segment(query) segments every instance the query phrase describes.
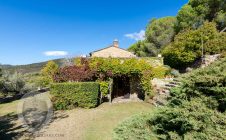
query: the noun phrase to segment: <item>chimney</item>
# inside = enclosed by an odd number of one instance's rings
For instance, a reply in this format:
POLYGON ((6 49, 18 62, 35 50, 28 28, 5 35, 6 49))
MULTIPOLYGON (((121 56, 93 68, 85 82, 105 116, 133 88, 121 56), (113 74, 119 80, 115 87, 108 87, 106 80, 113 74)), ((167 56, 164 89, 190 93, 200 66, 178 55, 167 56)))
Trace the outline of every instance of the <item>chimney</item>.
POLYGON ((117 48, 119 48, 119 42, 116 38, 113 42, 113 46, 117 48))

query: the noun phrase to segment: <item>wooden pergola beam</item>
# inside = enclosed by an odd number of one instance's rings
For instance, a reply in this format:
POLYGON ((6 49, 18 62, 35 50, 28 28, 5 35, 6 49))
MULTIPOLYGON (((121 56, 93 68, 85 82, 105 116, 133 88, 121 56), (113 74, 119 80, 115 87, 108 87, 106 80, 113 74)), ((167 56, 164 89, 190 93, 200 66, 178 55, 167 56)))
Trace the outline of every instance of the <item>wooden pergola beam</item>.
POLYGON ((221 31, 219 32, 221 33, 223 32, 226 31, 226 27, 221 31))

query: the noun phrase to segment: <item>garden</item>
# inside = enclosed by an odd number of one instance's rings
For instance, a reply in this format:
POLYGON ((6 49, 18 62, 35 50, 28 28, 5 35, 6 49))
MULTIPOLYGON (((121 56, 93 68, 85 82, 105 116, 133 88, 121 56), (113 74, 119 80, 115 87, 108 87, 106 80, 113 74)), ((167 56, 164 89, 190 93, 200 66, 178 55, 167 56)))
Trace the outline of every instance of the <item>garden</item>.
POLYGON ((135 116, 125 121, 117 127, 114 131, 114 139, 156 139, 201 139, 226 139, 226 132, 225 134, 226 127, 226 120, 225 116, 226 102, 225 98, 226 92, 226 74, 226 59, 224 58, 219 61, 207 67, 202 69, 198 69, 190 73, 186 74, 181 77, 181 81, 182 83, 180 87, 172 88, 170 94, 171 96, 168 103, 165 107, 159 108, 152 112, 135 116))
POLYGON ((93 108, 97 106, 103 102, 107 100, 111 102, 115 97, 121 96, 125 96, 126 91, 131 94, 135 93, 142 100, 148 99, 153 97, 154 93, 152 90, 152 86, 150 81, 155 77, 164 77, 168 72, 169 74, 170 69, 162 65, 153 67, 150 62, 145 59, 138 58, 140 59, 132 58, 134 59, 103 58, 76 58, 74 61, 75 64, 69 66, 63 67, 58 69, 56 64, 50 61, 43 70, 43 79, 42 83, 50 86, 50 92, 52 96, 52 101, 54 104, 54 108, 58 110, 65 109, 69 109, 75 107, 93 108), (120 89, 119 85, 125 85, 120 89), (162 70, 161 75, 159 70, 162 70), (158 72, 155 70, 158 69, 158 72), (126 89, 126 85, 128 88, 126 89), (51 72, 56 71, 53 73, 51 72))
POLYGON ((178 12, 174 17, 169 16, 150 20, 145 29, 143 38, 137 41, 128 48, 129 53, 132 53, 138 57, 132 58, 120 58, 80 57, 65 59, 58 59, 40 63, 21 66, 0 65, 0 139, 51 139, 51 137, 40 137, 39 135, 49 135, 62 134, 63 136, 58 139, 81 139, 90 140, 94 139, 133 140, 191 140, 195 139, 202 140, 226 140, 226 4, 225 0, 189 0, 178 12), (51 99, 53 106, 54 114, 50 123, 35 133, 29 133, 27 128, 18 119, 17 106, 20 100, 25 95, 33 95, 28 97, 34 99, 38 96, 46 95, 51 99), (155 81, 171 81, 162 85, 161 89, 157 89, 157 86, 152 85, 152 79, 158 79, 155 81), (163 103, 155 104, 156 99, 163 99, 163 103), (211 63, 207 58, 217 56, 211 63), (121 100, 126 101, 121 104, 121 100))

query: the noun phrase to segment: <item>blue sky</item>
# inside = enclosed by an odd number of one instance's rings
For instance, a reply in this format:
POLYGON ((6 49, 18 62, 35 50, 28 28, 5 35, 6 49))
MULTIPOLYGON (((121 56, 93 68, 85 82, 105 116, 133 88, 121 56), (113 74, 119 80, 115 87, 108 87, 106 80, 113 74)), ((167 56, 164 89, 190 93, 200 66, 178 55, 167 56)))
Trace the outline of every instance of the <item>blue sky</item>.
POLYGON ((63 57, 76 56, 89 53, 90 52, 107 46, 111 44, 113 40, 117 38, 120 42, 120 48, 127 48, 136 41, 136 39, 140 38, 148 22, 153 18, 158 18, 168 16, 175 16, 179 9, 189 0, 0 0, 0 63, 5 64, 28 64, 63 57))

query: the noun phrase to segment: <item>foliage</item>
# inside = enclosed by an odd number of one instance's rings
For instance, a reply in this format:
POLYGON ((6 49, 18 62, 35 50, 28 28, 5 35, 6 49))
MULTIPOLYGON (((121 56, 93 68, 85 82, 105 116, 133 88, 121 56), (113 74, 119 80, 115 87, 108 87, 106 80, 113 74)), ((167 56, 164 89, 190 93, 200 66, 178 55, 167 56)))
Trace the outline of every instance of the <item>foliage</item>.
POLYGON ((96 70, 91 70, 88 65, 84 65, 82 66, 67 66, 63 68, 60 68, 58 72, 55 73, 54 77, 54 81, 57 82, 66 82, 71 81, 76 82, 93 81, 94 81, 96 72, 94 71, 96 70))
POLYGON ((206 47, 204 49, 207 54, 210 54, 221 53, 226 50, 226 42, 225 44, 226 38, 226 33, 219 33, 217 37, 211 40, 208 40, 205 44, 204 46, 206 47))
POLYGON ((5 95, 10 94, 17 94, 23 92, 25 87, 25 81, 23 79, 21 74, 20 73, 8 74, 10 73, 6 73, 3 75, 3 79, 0 82, 0 92, 4 93, 5 95))
POLYGON ((157 56, 161 49, 167 45, 172 41, 175 34, 174 31, 174 25, 176 21, 175 17, 163 17, 165 18, 155 19, 151 20, 151 21, 148 25, 146 31, 146 40, 142 41, 139 41, 131 46, 128 50, 133 52, 138 56, 142 57, 153 56, 157 56))
POLYGON ((163 18, 157 19, 153 19, 148 25, 146 31, 146 38, 148 42, 153 44, 155 48, 160 49, 165 46, 171 42, 175 34, 174 31, 174 26, 176 21, 175 17, 165 17, 163 18))
POLYGON ((100 91, 103 97, 106 97, 108 95, 109 91, 109 83, 105 81, 101 81, 99 82, 100 86, 100 91))
MULTIPOLYGON (((33 73, 39 73, 48 62, 39 62, 41 63, 36 63, 25 65, 1 65, 0 63, 0 67, 1 67, 3 71, 7 71, 11 73, 13 73, 18 72, 22 74, 33 73)), ((54 59, 56 60, 51 60, 54 61, 58 66, 62 66, 64 62, 64 59, 54 59)))
POLYGON ((183 7, 182 7, 177 16, 177 20, 178 22, 176 26, 176 31, 178 32, 187 28, 191 28, 196 29, 204 23, 204 21, 208 20, 209 21, 217 21, 217 26, 219 30, 221 30, 226 26, 225 17, 226 4, 225 0, 189 0, 188 4, 187 4, 183 7))
POLYGON ((148 122, 149 119, 151 114, 140 114, 138 115, 132 116, 132 117, 124 121, 115 128, 113 132, 113 140, 131 140, 129 139, 136 140, 141 140, 139 139, 146 140, 156 140, 156 138, 150 128, 150 127, 147 122, 148 122))
POLYGON ((158 51, 157 50, 154 46, 154 45, 145 40, 141 41, 139 41, 129 47, 128 50, 134 53, 136 56, 141 57, 157 56, 158 55, 158 51))
POLYGON ((84 60, 84 59, 79 57, 75 57, 77 58, 74 58, 74 63, 76 66, 80 66, 84 64, 81 64, 85 62, 83 62, 84 60))
MULTIPOLYGON (((189 0, 189 2, 182 7, 179 11, 176 17, 166 17, 158 19, 153 19, 148 25, 146 31, 146 39, 142 41, 137 42, 131 46, 130 46, 128 50, 134 52, 138 56, 143 57, 152 56, 156 56, 168 45, 172 47, 167 47, 167 51, 172 51, 169 57, 181 58, 185 57, 185 60, 179 61, 175 60, 176 64, 175 65, 179 64, 178 68, 185 65, 189 65, 193 61, 196 59, 196 53, 193 54, 191 51, 185 51, 182 49, 175 48, 173 41, 176 34, 180 33, 179 36, 184 36, 181 34, 191 34, 185 37, 182 42, 182 46, 189 40, 198 46, 200 46, 201 42, 201 37, 206 44, 206 40, 210 41, 206 45, 212 49, 210 50, 206 49, 207 53, 215 53, 221 51, 219 46, 224 45, 221 40, 216 37, 213 41, 211 38, 205 38, 209 34, 207 33, 211 27, 201 31, 192 31, 197 30, 201 27, 204 26, 206 21, 211 22, 216 22, 216 28, 220 31, 226 28, 226 4, 225 0, 189 0), (204 32, 204 36, 200 35, 204 32)), ((174 61, 173 58, 168 61, 174 61)))
POLYGON ((58 65, 53 61, 49 61, 41 71, 42 75, 47 77, 47 78, 52 80, 54 75, 57 71, 58 69, 58 65))
POLYGON ((134 59, 136 58, 128 59, 108 58, 109 59, 99 58, 94 58, 90 60, 90 65, 91 69, 96 70, 98 74, 97 78, 98 77, 101 80, 105 80, 109 78, 116 77, 126 76, 130 77, 137 76, 141 78, 141 82, 143 89, 146 93, 147 94, 151 93, 151 85, 150 80, 153 78, 152 67, 146 60, 142 59, 134 59))
POLYGON ((138 59, 134 58, 130 59, 109 58, 108 59, 100 58, 94 58, 90 60, 90 67, 100 73, 110 73, 107 75, 112 76, 119 76, 126 75, 130 76, 143 74, 141 73, 146 70, 151 70, 152 68, 152 67, 149 63, 142 59, 138 59))
MULTIPOLYGON (((54 77, 54 81, 57 82, 68 82, 73 81, 77 82, 96 81, 100 82, 100 89, 103 96, 106 96, 108 93, 108 85, 107 81, 112 78, 117 77, 122 77, 124 76, 132 78, 133 77, 137 77, 141 80, 142 89, 148 96, 152 96, 152 89, 151 82, 150 82, 154 75, 152 65, 153 60, 148 58, 138 59, 134 58, 130 59, 108 58, 92 58, 88 59, 82 58, 79 60, 77 57, 75 60, 76 65, 72 66, 67 66, 63 68, 61 68, 55 73, 54 77)), ((159 66, 159 70, 163 73, 165 73, 166 68, 160 68, 159 64, 159 60, 158 58, 156 66, 159 66)), ((157 73, 156 71, 156 75, 157 77, 157 73)))
POLYGON ((0 67, 0 79, 2 76, 2 69, 0 67))
POLYGON ((99 84, 95 82, 75 82, 73 83, 60 83, 52 84, 50 89, 50 93, 53 95, 52 99, 54 107, 57 110, 63 110, 70 109, 75 107, 92 108, 97 106, 99 101, 99 84))
POLYGON ((193 72, 183 76, 181 81, 184 83, 178 88, 174 89, 171 91, 171 95, 173 98, 180 99, 185 99, 189 100, 194 97, 198 97, 203 98, 203 95, 208 97, 212 100, 214 100, 217 104, 216 109, 223 112, 226 110, 226 82, 226 68, 225 70, 226 64, 226 58, 222 58, 222 60, 203 69, 197 70, 193 72))
POLYGON ((23 78, 26 84, 26 87, 29 87, 30 90, 37 90, 37 88, 43 85, 43 86, 48 84, 47 82, 46 84, 42 83, 46 80, 41 80, 41 78, 45 78, 40 74, 42 73, 38 73, 36 72, 34 73, 29 73, 23 74, 23 78))
POLYGON ((217 13, 217 15, 215 19, 215 21, 217 24, 219 29, 221 30, 225 28, 226 26, 226 10, 221 10, 221 11, 217 13))
POLYGON ((177 33, 181 31, 179 30, 181 30, 192 27, 195 22, 198 22, 198 18, 199 18, 197 14, 193 8, 191 7, 192 6, 187 4, 183 6, 178 13, 177 18, 176 16, 177 20, 177 23, 175 27, 175 30, 177 33))
MULTIPOLYGON (((82 58, 79 61, 77 57, 77 59, 75 59, 76 65, 72 66, 66 66, 68 67, 61 68, 55 73, 54 77, 54 81, 57 82, 80 81, 78 82, 95 81, 107 81, 112 78, 116 77, 120 77, 124 76, 129 77, 135 77, 133 76, 139 77, 143 90, 144 91, 145 91, 147 95, 151 94, 152 89, 150 81, 153 77, 152 65, 150 62, 151 60, 145 58, 143 59, 138 59, 134 58, 130 59, 108 58, 92 58, 88 59, 82 58)), ((101 84, 101 92, 102 92, 104 96, 108 93, 108 83, 104 82, 99 84, 101 84)))
POLYGON ((175 69, 172 69, 170 73, 170 75, 174 76, 175 77, 179 77, 180 75, 179 71, 175 69))
POLYGON ((161 78, 159 79, 164 78, 166 78, 164 77, 168 74, 170 74, 171 69, 167 67, 163 66, 157 66, 159 67, 154 67, 153 70, 153 74, 155 78, 161 78))
POLYGON ((202 99, 198 98, 199 99, 194 99, 191 101, 185 101, 179 106, 174 108, 168 107, 159 110, 152 118, 148 121, 150 126, 152 126, 153 131, 157 134, 159 139, 200 139, 225 139, 226 137, 225 131, 226 127, 226 116, 216 111, 212 110, 205 106, 205 105, 202 101, 202 99))
POLYGON ((41 71, 42 78, 41 76, 40 81, 40 85, 43 86, 47 86, 52 83, 54 79, 53 80, 54 75, 58 70, 58 65, 53 61, 49 61, 44 67, 41 71))
POLYGON ((116 139, 121 137, 126 139, 131 133, 134 136, 144 136, 150 135, 155 137, 152 139, 167 139, 172 140, 177 139, 181 140, 183 139, 187 140, 194 139, 226 139, 226 134, 225 132, 226 128, 226 91, 226 68, 226 58, 221 58, 223 59, 205 68, 195 70, 190 73, 186 74, 179 79, 182 84, 178 87, 172 89, 170 93, 171 97, 167 106, 158 109, 152 114, 147 114, 147 116, 139 116, 135 119, 128 120, 126 123, 123 123, 116 128, 115 131, 116 139), (136 131, 137 128, 140 131, 136 131))
MULTIPOLYGON (((216 53, 219 51, 215 51, 213 47, 210 47, 210 41, 218 38, 220 35, 217 31, 215 23, 205 22, 203 26, 196 30, 188 30, 184 32, 179 33, 175 38, 173 43, 172 43, 163 50, 163 54, 165 63, 166 64, 174 68, 182 69, 188 66, 196 60, 196 59, 201 57, 202 53, 202 43, 206 43, 208 44, 206 50, 207 52, 216 53)), ((223 45, 226 42, 222 42, 223 45)), ((224 49, 226 48, 221 48, 224 49)))

